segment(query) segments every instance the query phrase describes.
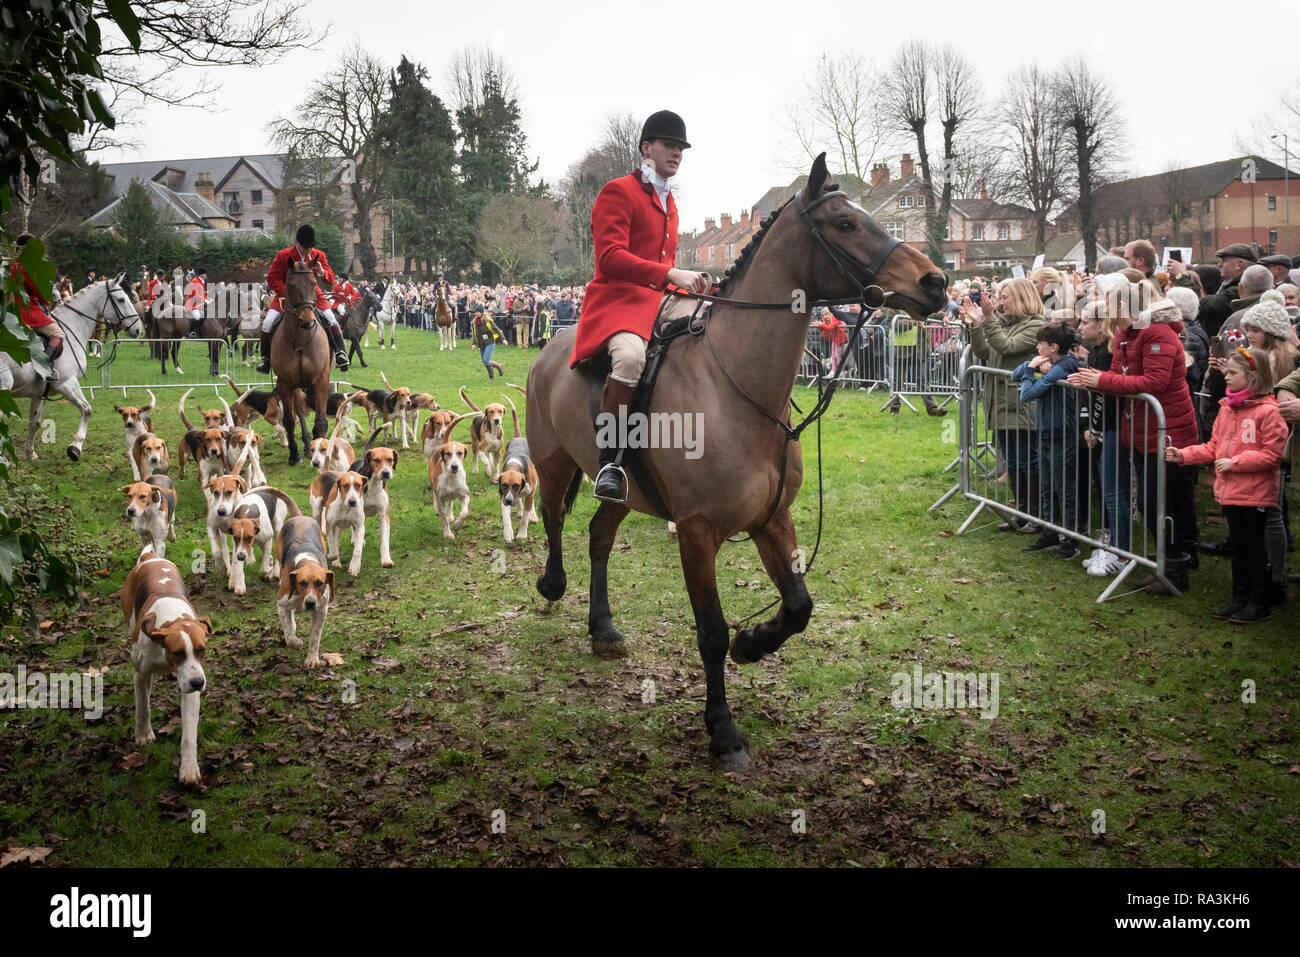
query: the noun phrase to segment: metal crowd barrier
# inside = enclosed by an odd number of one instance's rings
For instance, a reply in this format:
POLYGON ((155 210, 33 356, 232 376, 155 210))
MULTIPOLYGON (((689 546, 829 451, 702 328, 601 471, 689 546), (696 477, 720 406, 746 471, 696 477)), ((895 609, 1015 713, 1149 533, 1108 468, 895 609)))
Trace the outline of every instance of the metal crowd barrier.
MULTIPOLYGON (((1096 601, 1108 601, 1138 566, 1149 569, 1171 594, 1179 594, 1167 578, 1168 541, 1175 533, 1175 520, 1183 520, 1183 546, 1195 547, 1192 473, 1179 472, 1187 501, 1169 502, 1166 493, 1169 476, 1163 450, 1168 446, 1164 414, 1157 400, 1147 393, 1115 398, 1057 383, 1040 400, 1021 403, 1019 384, 1011 381, 1011 372, 963 362, 960 376, 959 411, 959 484, 931 507, 936 508, 958 491, 977 505, 956 532, 963 535, 986 510, 1010 521, 1026 522, 1083 546, 1112 553, 1117 570, 1096 601), (1024 428, 1024 412, 1036 423, 1038 404, 1049 402, 1063 426, 1050 429, 1024 428), (1154 435, 1156 452, 1131 451, 1121 438, 1130 430, 1139 436, 1154 435)), ((1057 553, 1049 548, 1030 555, 1055 557, 1057 553)))
POLYGON ((90 340, 87 347, 88 359, 82 385, 93 396, 95 389, 119 391, 125 396, 129 390, 179 388, 213 385, 224 391, 228 389, 225 377, 229 376, 241 388, 274 389, 274 374, 261 375, 255 370, 260 357, 259 339, 237 338, 233 343, 220 339, 132 339, 119 337, 105 341, 90 340), (217 375, 210 374, 211 355, 208 348, 217 346, 217 375), (180 370, 173 363, 170 349, 174 344, 177 348, 176 360, 180 370), (166 373, 159 352, 166 349, 166 373))
POLYGON ((966 329, 961 323, 929 320, 919 322, 900 314, 890 321, 889 347, 885 352, 888 359, 890 398, 886 405, 901 404, 917 412, 907 396, 945 397, 938 407, 944 407, 957 396, 960 383, 961 359, 966 342, 966 329))
MULTIPOLYGON (((844 370, 840 380, 840 385, 870 392, 879 389, 889 389, 888 363, 888 326, 869 322, 860 333, 855 347, 851 349, 846 345, 837 347, 824 337, 819 329, 810 327, 808 332, 805 351, 797 377, 809 387, 816 385, 819 379, 833 377, 843 364, 844 370)), ((853 327, 847 326, 844 331, 851 338, 853 327)))

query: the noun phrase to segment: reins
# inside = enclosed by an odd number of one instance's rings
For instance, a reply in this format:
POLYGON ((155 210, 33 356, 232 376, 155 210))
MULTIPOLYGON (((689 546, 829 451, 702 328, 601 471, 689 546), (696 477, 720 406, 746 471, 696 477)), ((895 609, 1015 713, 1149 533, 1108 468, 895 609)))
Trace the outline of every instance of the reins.
MULTIPOLYGON (((811 281, 815 254, 819 248, 830 260, 843 280, 859 289, 857 295, 832 299, 818 299, 803 303, 805 310, 858 303, 863 311, 846 345, 848 351, 855 349, 869 310, 883 306, 893 293, 875 284, 873 280, 886 261, 902 241, 890 235, 868 264, 828 242, 809 215, 814 208, 845 193, 835 189, 806 204, 798 192, 792 199, 810 235, 807 276, 811 281), (879 294, 879 302, 868 302, 871 289, 879 294)), ((709 334, 709 323, 705 318, 698 333, 693 327, 693 333, 702 335, 723 378, 749 405, 781 428, 784 436, 776 493, 760 528, 769 523, 779 507, 784 491, 789 444, 798 439, 809 425, 816 424, 818 467, 818 513, 816 537, 813 550, 801 573, 810 572, 819 550, 823 528, 823 480, 820 420, 830 406, 846 364, 842 362, 831 377, 817 376, 818 400, 797 427, 788 423, 747 394, 730 375, 709 334)), ((660 311, 670 295, 742 309, 761 310, 794 310, 794 302, 764 303, 673 289, 666 292, 660 311)), ((739 631, 741 626, 779 604, 783 600, 779 597, 743 620, 729 623, 739 631)), ((786 401, 797 410, 792 396, 786 401)), ((734 544, 748 539, 727 539, 734 544)))

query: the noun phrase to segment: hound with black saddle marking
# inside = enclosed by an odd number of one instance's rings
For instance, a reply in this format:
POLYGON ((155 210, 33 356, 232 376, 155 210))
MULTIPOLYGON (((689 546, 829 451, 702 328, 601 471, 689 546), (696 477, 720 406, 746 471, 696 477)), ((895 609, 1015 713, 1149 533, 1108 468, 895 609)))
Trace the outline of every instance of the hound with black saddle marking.
POLYGON ((213 630, 210 618, 197 616, 190 602, 179 571, 174 564, 156 555, 147 546, 121 588, 121 605, 128 629, 128 637, 134 639, 131 655, 134 672, 135 719, 134 740, 137 747, 151 744, 155 739, 151 726, 151 685, 155 673, 174 674, 178 684, 181 698, 180 784, 199 784, 201 776, 197 760, 197 734, 200 706, 200 693, 207 687, 204 666, 206 644, 213 630))
POLYGON ((288 518, 301 515, 300 509, 291 497, 281 490, 267 486, 252 488, 239 499, 235 506, 228 529, 231 540, 232 558, 227 588, 237 595, 246 595, 245 564, 255 561, 255 549, 262 549, 261 573, 269 580, 278 577, 279 571, 274 545, 276 537, 288 518))
POLYGON ((165 557, 166 540, 175 540, 174 522, 175 518, 176 496, 171 479, 164 475, 150 475, 147 479, 124 486, 118 490, 127 495, 126 515, 130 519, 144 546, 152 546, 153 552, 160 558, 165 557))
POLYGON ((211 479, 224 473, 226 469, 225 448, 225 429, 218 426, 206 426, 202 429, 194 428, 186 417, 184 407, 186 398, 193 389, 189 389, 181 398, 178 407, 179 415, 187 431, 179 443, 178 452, 180 459, 180 478, 184 478, 185 459, 192 456, 196 464, 200 486, 205 486, 211 479))
POLYGON ((517 503, 520 515, 520 525, 519 538, 526 539, 529 521, 536 522, 538 518, 534 508, 534 500, 538 484, 538 475, 530 455, 527 439, 520 435, 517 412, 507 396, 506 401, 510 402, 514 426, 514 436, 506 445, 497 482, 501 506, 504 538, 508 544, 515 539, 511 518, 512 509, 517 503))
POLYGON ((368 390, 358 390, 347 397, 350 403, 364 407, 369 417, 369 428, 373 433, 381 422, 385 427, 395 422, 401 425, 403 448, 409 448, 406 431, 406 415, 410 407, 410 388, 403 387, 395 390, 382 389, 368 390))
POLYGON ((280 565, 280 584, 277 593, 277 611, 282 626, 284 643, 291 648, 302 648, 302 641, 296 635, 295 611, 311 612, 312 626, 304 665, 308 669, 322 666, 319 651, 328 608, 333 596, 334 573, 327 568, 324 538, 320 526, 313 520, 301 515, 288 518, 281 529, 277 554, 280 565))

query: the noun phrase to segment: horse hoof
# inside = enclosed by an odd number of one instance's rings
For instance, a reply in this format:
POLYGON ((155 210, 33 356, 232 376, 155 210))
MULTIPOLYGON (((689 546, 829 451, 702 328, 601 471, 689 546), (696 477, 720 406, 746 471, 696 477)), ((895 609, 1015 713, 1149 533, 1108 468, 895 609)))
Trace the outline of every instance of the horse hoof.
POLYGON ((724 772, 732 773, 742 773, 750 769, 752 762, 747 751, 741 749, 723 754, 718 757, 724 772))
POLYGON ((752 637, 752 632, 748 630, 736 634, 730 643, 729 654, 734 663, 738 665, 745 665, 753 663, 759 659, 749 657, 739 650, 739 645, 742 639, 746 637, 752 637))
POLYGON ((606 659, 615 659, 627 657, 627 652, 624 639, 620 636, 613 639, 603 639, 599 640, 593 637, 591 643, 592 652, 596 657, 606 659))
POLYGON ((297 466, 301 464, 302 460, 301 456, 291 456, 288 463, 290 467, 297 466))
POLYGON ((550 602, 558 601, 565 594, 567 582, 565 576, 558 576, 554 580, 545 574, 538 577, 536 586, 539 593, 550 602))
POLYGON ((81 451, 74 446, 69 446, 66 451, 69 458, 74 462, 79 461, 81 451))

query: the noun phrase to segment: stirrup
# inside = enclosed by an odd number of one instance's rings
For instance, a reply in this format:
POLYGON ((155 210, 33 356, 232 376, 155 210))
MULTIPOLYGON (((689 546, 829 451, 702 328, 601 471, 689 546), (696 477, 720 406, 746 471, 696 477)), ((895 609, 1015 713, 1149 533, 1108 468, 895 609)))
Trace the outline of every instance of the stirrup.
POLYGON ((343 371, 347 370, 349 368, 350 364, 345 351, 340 350, 335 352, 334 356, 336 367, 343 371))
POLYGON ((269 374, 271 371, 271 364, 269 356, 263 356, 255 370, 260 374, 269 374))
POLYGON ((621 466, 611 462, 603 466, 598 473, 594 485, 594 497, 600 500, 620 504, 626 503, 628 492, 628 483, 626 474, 621 466), (601 486, 602 481, 617 482, 617 488, 602 492, 601 486))

